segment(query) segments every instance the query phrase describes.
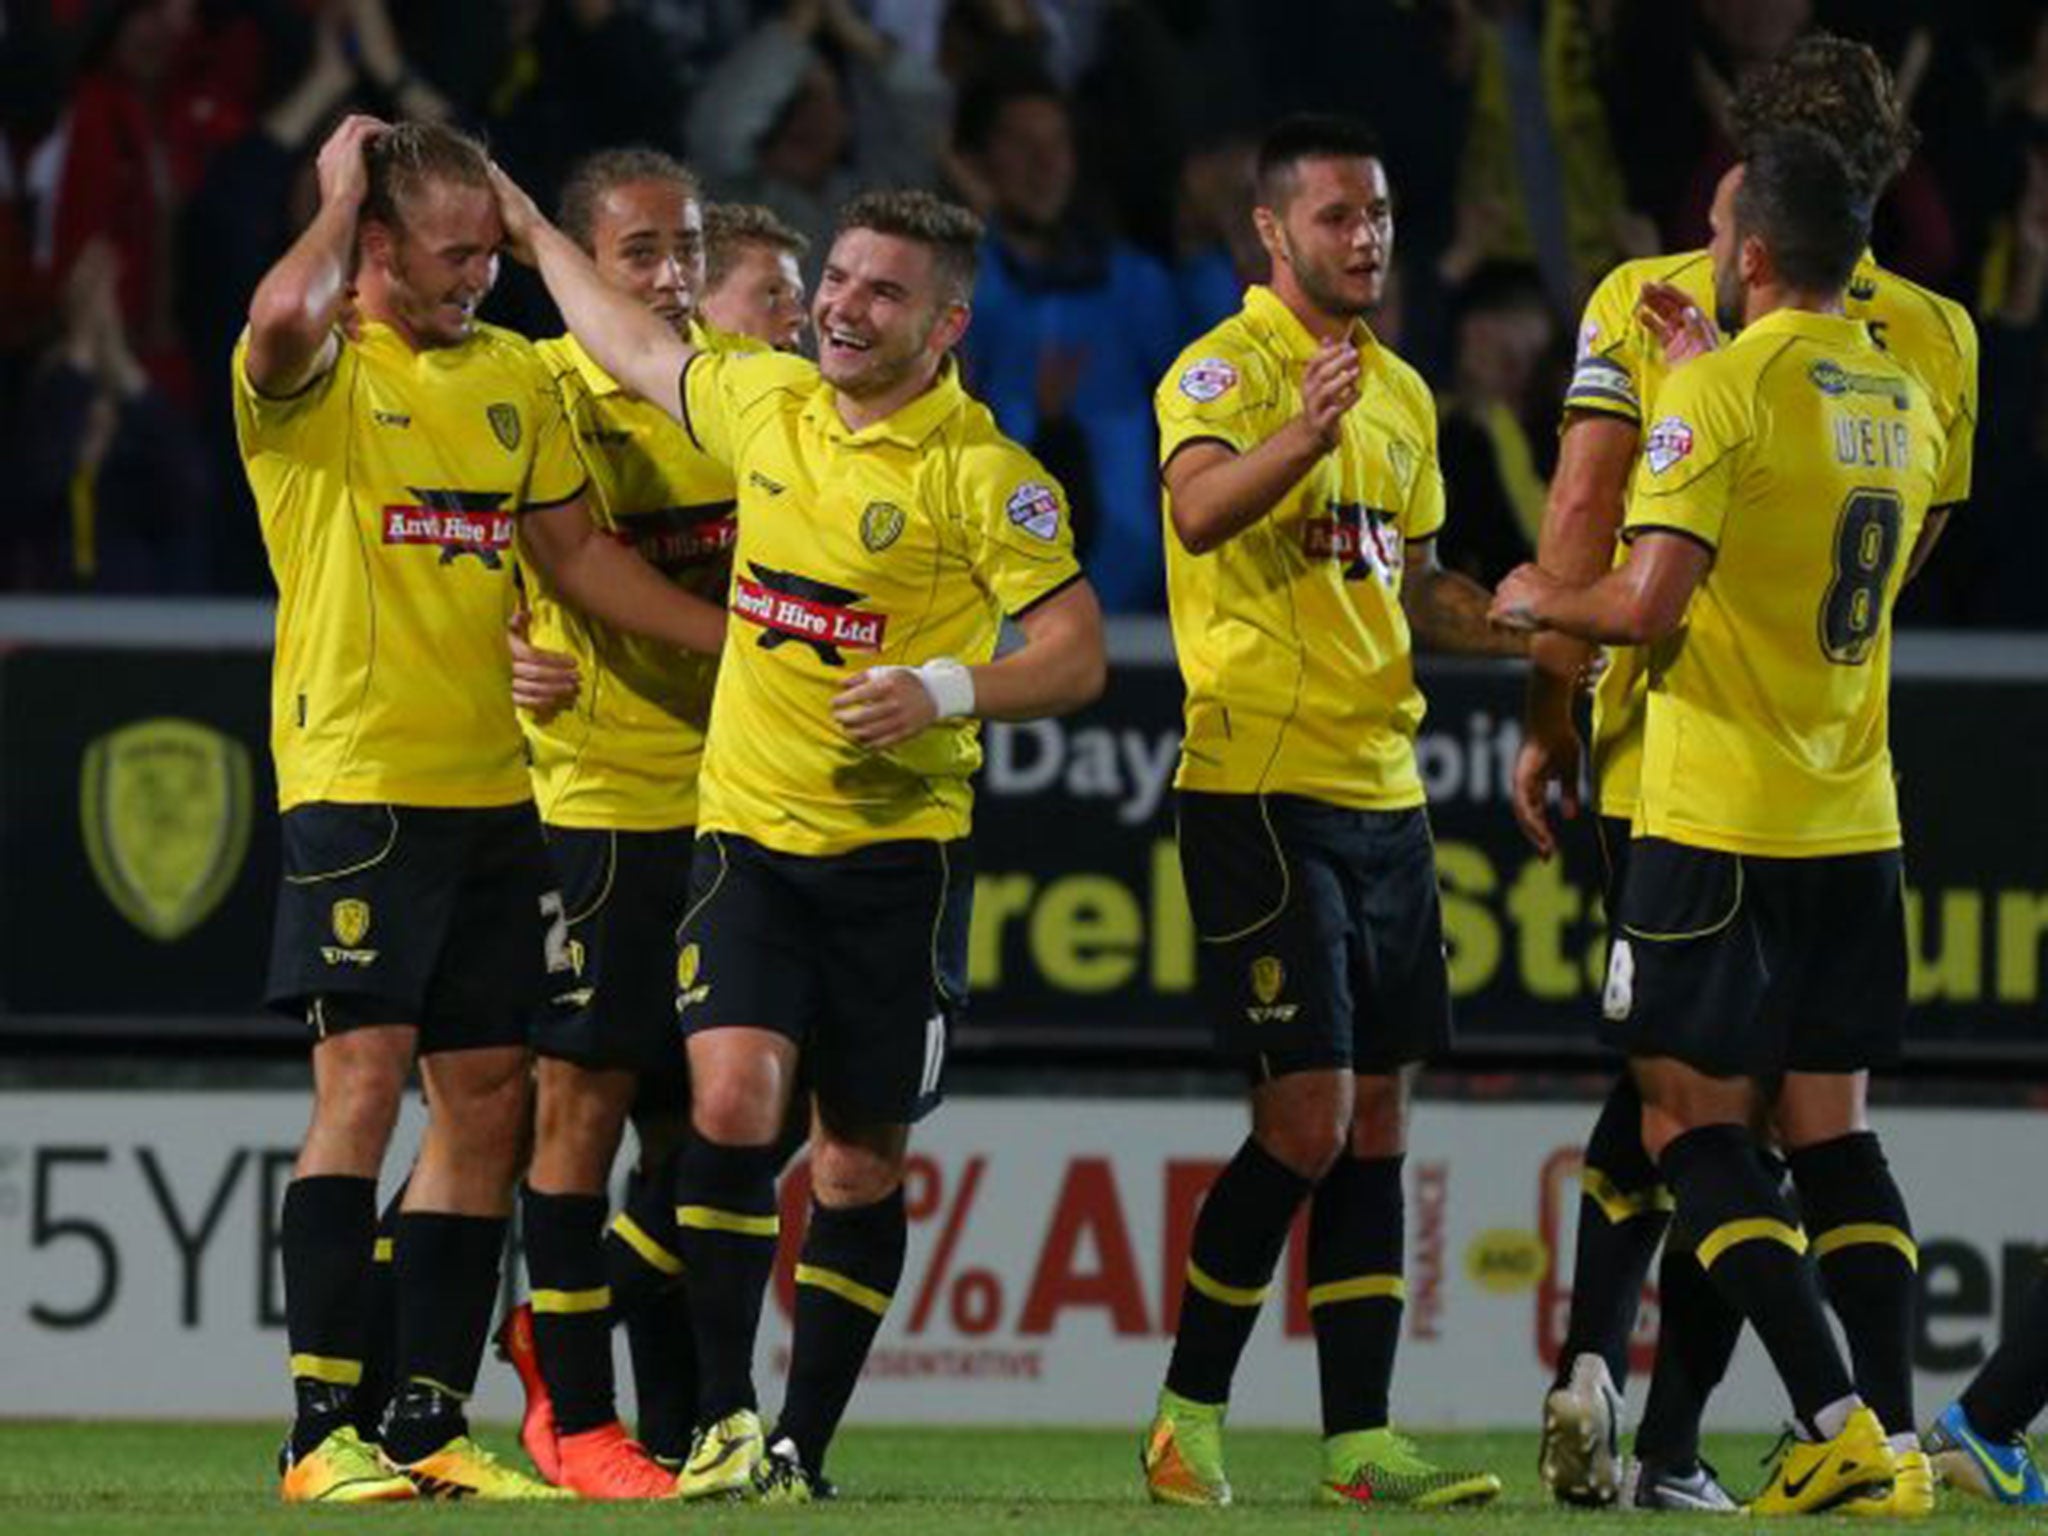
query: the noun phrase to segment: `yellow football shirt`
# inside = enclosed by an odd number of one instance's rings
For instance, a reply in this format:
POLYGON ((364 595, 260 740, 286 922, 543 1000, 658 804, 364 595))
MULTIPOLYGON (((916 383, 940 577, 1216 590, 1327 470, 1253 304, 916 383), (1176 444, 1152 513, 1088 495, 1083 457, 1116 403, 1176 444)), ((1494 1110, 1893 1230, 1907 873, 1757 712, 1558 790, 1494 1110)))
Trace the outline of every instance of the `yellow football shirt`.
MULTIPOLYGON (((1946 508, 1967 501, 1970 493, 1976 411, 1978 342, 1973 323, 1964 308, 1883 268, 1866 252, 1853 274, 1845 297, 1845 314, 1866 324, 1873 339, 1920 379, 1945 430, 1944 476, 1933 505, 1946 508)), ((1609 274, 1587 303, 1578 342, 1578 358, 1564 408, 1618 416, 1638 425, 1650 415, 1667 372, 1661 348, 1637 315, 1640 292, 1646 281, 1674 283, 1711 315, 1714 306, 1711 260, 1704 250, 1626 262, 1609 274)), ((1638 652, 1615 647, 1594 693, 1592 754, 1596 802, 1602 814, 1627 819, 1634 817, 1641 769, 1644 669, 1638 652)))
MULTIPOLYGON (((536 569, 526 570, 533 644, 575 657, 583 683, 575 705, 544 722, 521 716, 533 760, 533 786, 542 817, 553 826, 652 832, 692 825, 697 812, 697 778, 717 670, 716 657, 695 656, 597 624, 563 603, 536 569)), ((722 604, 737 530, 731 470, 704 454, 665 411, 630 394, 597 365, 572 335, 536 344, 556 381, 590 481, 589 507, 598 528, 630 546, 680 586, 722 604)))
POLYGON ((531 798, 524 750, 511 702, 505 626, 512 607, 516 522, 520 512, 567 503, 585 485, 556 389, 530 342, 485 324, 459 345, 416 352, 389 327, 366 321, 357 340, 341 340, 336 364, 289 399, 265 398, 247 382, 245 334, 231 365, 238 438, 279 594, 272 690, 272 739, 282 809, 313 800, 466 808, 511 804, 531 798))
POLYGON ((699 830, 734 832, 779 851, 812 856, 840 853, 882 840, 959 838, 970 830, 971 775, 980 763, 979 725, 971 718, 941 722, 901 746, 875 753, 846 739, 829 706, 845 680, 874 665, 916 665, 946 655, 971 665, 992 659, 1002 618, 1020 615, 1079 579, 1066 500, 1057 482, 965 393, 950 363, 934 387, 886 419, 856 432, 846 428, 814 364, 773 352, 738 355, 706 352, 692 359, 682 382, 686 425, 706 452, 732 465, 739 497, 739 531, 729 603, 730 619, 700 784, 699 830))
MULTIPOLYGON (((1188 790, 1233 793, 1285 792, 1354 808, 1399 809, 1425 802, 1412 746, 1425 709, 1413 672, 1411 638, 1400 599, 1406 544, 1436 535, 1446 516, 1433 398, 1419 376, 1358 323, 1353 334, 1362 363, 1360 401, 1345 415, 1339 446, 1320 460, 1269 514, 1214 550, 1191 555, 1174 534, 1169 503, 1163 498, 1170 621, 1186 691, 1183 748, 1175 783, 1188 790)), ((1313 336, 1270 289, 1255 285, 1240 310, 1185 349, 1155 391, 1162 466, 1188 444, 1209 440, 1248 453, 1301 413, 1301 371, 1317 350, 1313 336)))
POLYGON ((1647 650, 1647 705, 1636 833, 1695 846, 1774 857, 1821 857, 1895 848, 1901 840, 1888 737, 1891 612, 1912 549, 1945 475, 1945 426, 1916 377, 1873 343, 1861 321, 1782 309, 1751 325, 1725 347, 1674 371, 1659 390, 1627 516, 1625 539, 1663 528, 1699 540, 1714 554, 1677 633, 1647 650))

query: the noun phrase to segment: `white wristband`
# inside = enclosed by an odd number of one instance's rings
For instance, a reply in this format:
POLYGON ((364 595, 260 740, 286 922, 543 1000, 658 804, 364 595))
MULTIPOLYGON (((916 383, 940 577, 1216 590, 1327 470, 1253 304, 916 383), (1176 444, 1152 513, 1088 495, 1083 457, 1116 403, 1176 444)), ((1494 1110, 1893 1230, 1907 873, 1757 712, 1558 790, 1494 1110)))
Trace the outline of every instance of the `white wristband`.
POLYGON ((939 720, 973 715, 975 706, 975 687, 971 671, 966 665, 951 657, 942 657, 910 669, 932 700, 939 720))

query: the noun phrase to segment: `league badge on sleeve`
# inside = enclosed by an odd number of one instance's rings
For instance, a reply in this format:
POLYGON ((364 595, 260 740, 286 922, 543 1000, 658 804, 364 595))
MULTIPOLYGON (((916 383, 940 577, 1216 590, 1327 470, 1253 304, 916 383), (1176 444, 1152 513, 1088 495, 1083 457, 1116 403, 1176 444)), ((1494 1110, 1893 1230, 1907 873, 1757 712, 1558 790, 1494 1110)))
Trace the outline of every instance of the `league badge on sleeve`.
POLYGON ((1028 481, 1017 487, 1007 502, 1007 514, 1010 521, 1025 532, 1041 540, 1051 541, 1057 537, 1060 522, 1061 504, 1058 495, 1052 487, 1042 482, 1028 481))
POLYGON ((1688 422, 1673 415, 1654 422, 1646 437, 1644 450, 1645 458, 1653 475, 1661 475, 1690 456, 1694 446, 1694 433, 1688 422))
POLYGON ((1239 376, 1233 365, 1221 358, 1205 358, 1197 361, 1184 370, 1178 379, 1178 388, 1183 395, 1199 404, 1210 403, 1237 386, 1239 376))

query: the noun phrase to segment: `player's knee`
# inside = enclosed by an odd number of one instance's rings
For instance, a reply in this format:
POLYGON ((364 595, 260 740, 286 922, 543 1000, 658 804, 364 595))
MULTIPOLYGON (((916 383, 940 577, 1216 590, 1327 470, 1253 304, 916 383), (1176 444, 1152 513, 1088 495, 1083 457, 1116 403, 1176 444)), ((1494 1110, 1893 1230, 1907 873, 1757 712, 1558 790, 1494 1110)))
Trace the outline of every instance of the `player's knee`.
POLYGON ((782 1108, 774 1094, 753 1081, 735 1080, 700 1084, 693 1097, 691 1124, 697 1135, 727 1146, 758 1146, 773 1142, 781 1126, 782 1108))
POLYGON ((1379 1159, 1402 1155, 1406 1151, 1409 1098, 1405 1079, 1398 1076, 1361 1076, 1356 1081, 1353 1117, 1348 1138, 1350 1154, 1359 1159, 1379 1159))
POLYGON ((404 1073, 387 1069, 378 1063, 367 1063, 342 1071, 323 1073, 316 1088, 314 1130, 321 1137, 370 1159, 379 1158, 395 1127, 404 1091, 404 1073))
POLYGON ((821 1148, 812 1159, 813 1195, 821 1205, 838 1208, 872 1205, 890 1196, 903 1180, 902 1160, 868 1149, 837 1147, 829 1151, 821 1148))
POLYGON ((1262 1126, 1255 1131, 1255 1138, 1265 1152, 1300 1177, 1310 1181, 1319 1181, 1329 1172, 1345 1149, 1346 1133, 1344 1125, 1336 1118, 1262 1126))
POLYGON ((479 1168, 513 1170, 526 1152, 532 1094, 529 1080, 523 1073, 466 1080, 459 1090, 430 1093, 430 1111, 438 1122, 438 1135, 464 1163, 479 1168))

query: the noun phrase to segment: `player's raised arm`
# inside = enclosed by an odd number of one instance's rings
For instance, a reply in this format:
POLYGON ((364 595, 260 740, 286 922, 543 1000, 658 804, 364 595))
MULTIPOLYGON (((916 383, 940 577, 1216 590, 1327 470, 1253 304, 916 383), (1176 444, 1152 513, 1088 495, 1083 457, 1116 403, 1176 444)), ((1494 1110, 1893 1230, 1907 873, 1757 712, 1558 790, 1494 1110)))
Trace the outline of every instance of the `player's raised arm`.
POLYGON ((349 297, 359 212, 369 186, 364 149, 388 127, 376 118, 358 114, 345 118, 324 143, 316 161, 321 204, 312 222, 259 283, 249 306, 249 342, 245 362, 248 382, 261 394, 277 398, 295 394, 332 364, 337 353, 336 326, 349 297))
POLYGON ((1319 460, 1332 451, 1340 439, 1344 414, 1358 401, 1361 367, 1357 348, 1348 341, 1326 341, 1303 369, 1301 414, 1265 440, 1242 454, 1210 437, 1192 440, 1169 460, 1163 472, 1173 530, 1189 553, 1210 552, 1268 514, 1319 460))
POLYGON ((582 612, 620 630, 687 651, 715 655, 724 644, 725 610, 674 585, 632 550, 595 530, 581 496, 565 504, 525 512, 520 519, 521 548, 565 600, 582 612))
POLYGON ((687 422, 681 395, 682 374, 697 349, 642 303, 605 281, 590 258, 572 239, 547 220, 528 195, 495 164, 491 171, 509 249, 516 258, 536 268, 573 334, 599 366, 641 398, 658 406, 680 422, 687 422))
POLYGON ((1092 588, 1084 579, 1078 579, 1018 617, 1025 643, 996 660, 975 667, 944 659, 915 668, 877 667, 848 680, 833 702, 833 715, 850 739, 869 749, 882 749, 906 741, 941 719, 970 715, 981 719, 1024 720, 1064 714, 1088 705, 1101 695, 1107 677, 1101 608, 1092 588))

